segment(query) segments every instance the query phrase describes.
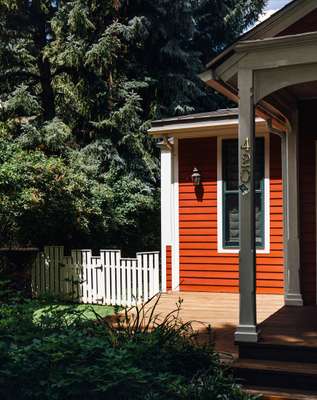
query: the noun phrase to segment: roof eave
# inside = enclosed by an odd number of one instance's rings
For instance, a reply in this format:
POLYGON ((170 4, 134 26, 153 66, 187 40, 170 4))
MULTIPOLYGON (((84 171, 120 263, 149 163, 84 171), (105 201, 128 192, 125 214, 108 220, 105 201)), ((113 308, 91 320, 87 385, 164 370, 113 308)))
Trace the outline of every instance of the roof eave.
MULTIPOLYGON (((287 129, 287 123, 283 115, 276 109, 267 102, 262 101, 256 108, 256 115, 266 120, 272 120, 272 124, 276 129, 285 130, 287 129)), ((212 71, 206 71, 204 74, 204 82, 221 94, 228 98, 237 103, 239 102, 238 89, 220 80, 212 79, 212 71), (211 72, 208 75, 207 72, 211 72), (207 79, 209 75, 210 79, 207 79)))
MULTIPOLYGON (((223 50, 219 55, 214 58, 206 65, 206 70, 212 67, 214 68, 223 62, 233 54, 234 52, 235 45, 240 42, 246 40, 258 39, 262 32, 264 35, 272 29, 272 27, 278 25, 278 22, 283 20, 284 14, 288 14, 299 8, 299 2, 302 0, 294 0, 275 13, 270 17, 253 28, 240 36, 238 40, 233 43, 223 50)), ((312 3, 312 6, 306 2, 309 6, 305 5, 305 7, 309 10, 314 7, 313 0, 309 0, 309 3, 312 3)), ((281 25, 280 32, 286 28, 281 25)), ((303 3, 299 9, 304 10, 303 3)), ((277 27, 277 31, 279 30, 277 27)))
MULTIPOLYGON (((184 137, 192 137, 215 136, 237 132, 239 124, 239 119, 237 114, 234 119, 211 120, 203 122, 181 123, 172 125, 168 125, 156 127, 152 127, 148 132, 151 136, 156 138, 169 137, 175 137, 179 136, 184 137)), ((263 132, 268 130, 267 123, 263 118, 257 117, 256 119, 257 131, 263 132)))

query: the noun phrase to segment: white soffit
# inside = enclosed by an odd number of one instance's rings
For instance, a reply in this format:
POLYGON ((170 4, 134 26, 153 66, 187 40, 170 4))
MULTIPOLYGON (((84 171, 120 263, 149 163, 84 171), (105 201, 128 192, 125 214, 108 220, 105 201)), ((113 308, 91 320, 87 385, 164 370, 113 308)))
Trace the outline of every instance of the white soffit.
MULTIPOLYGON (((213 121, 213 120, 196 122, 186 123, 168 124, 160 126, 152 127, 148 132, 151 136, 159 138, 159 137, 166 136, 193 138, 198 137, 209 137, 221 135, 226 134, 238 134, 239 120, 237 117, 236 119, 228 119, 213 121)), ((256 127, 256 131, 260 133, 268 132, 268 127, 266 121, 263 119, 258 117, 255 119, 256 127)))

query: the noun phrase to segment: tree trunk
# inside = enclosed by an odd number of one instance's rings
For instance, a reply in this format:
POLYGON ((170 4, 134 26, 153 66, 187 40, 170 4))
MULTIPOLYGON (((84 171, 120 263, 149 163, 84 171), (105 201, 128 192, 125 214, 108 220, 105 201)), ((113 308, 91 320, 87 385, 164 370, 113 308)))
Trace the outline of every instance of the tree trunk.
POLYGON ((46 17, 41 11, 40 2, 36 1, 33 1, 32 6, 33 21, 35 30, 34 37, 35 46, 38 50, 38 61, 37 61, 39 72, 40 77, 41 93, 41 100, 43 111, 43 116, 45 120, 52 120, 55 116, 55 97, 53 88, 52 83, 52 79, 51 66, 49 60, 44 56, 44 52, 47 41, 48 33, 46 17))
POLYGON ((54 118, 55 114, 55 100, 54 91, 52 85, 52 78, 50 64, 47 59, 43 59, 41 54, 38 64, 40 75, 40 82, 42 91, 41 94, 41 99, 43 111, 43 116, 45 120, 50 120, 54 118))

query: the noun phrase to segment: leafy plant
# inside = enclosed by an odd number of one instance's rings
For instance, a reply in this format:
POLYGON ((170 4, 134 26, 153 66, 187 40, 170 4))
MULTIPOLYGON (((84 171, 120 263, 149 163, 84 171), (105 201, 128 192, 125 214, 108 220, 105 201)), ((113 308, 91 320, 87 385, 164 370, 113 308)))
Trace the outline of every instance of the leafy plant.
POLYGON ((145 304, 135 310, 119 314, 109 319, 104 319, 96 313, 96 320, 87 319, 82 312, 71 307, 61 308, 53 308, 47 313, 43 313, 40 318, 34 318, 32 307, 35 303, 21 299, 17 302, 15 296, 8 298, 6 294, 6 302, 1 304, 0 333, 0 397, 5 400, 50 399, 56 400, 67 399, 115 399, 200 400, 215 399, 250 400, 251 396, 244 393, 231 377, 230 372, 220 364, 219 358, 211 346, 198 346, 190 324, 182 324, 178 315, 181 304, 177 305, 175 310, 160 321, 156 311, 156 305, 145 304))

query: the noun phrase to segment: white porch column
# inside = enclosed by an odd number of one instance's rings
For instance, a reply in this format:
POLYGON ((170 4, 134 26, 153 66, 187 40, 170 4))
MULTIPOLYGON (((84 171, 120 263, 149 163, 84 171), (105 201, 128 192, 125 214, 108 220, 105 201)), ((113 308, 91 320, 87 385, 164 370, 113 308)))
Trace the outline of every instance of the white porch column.
POLYGON ((166 284, 166 246, 172 246, 172 205, 171 201, 172 197, 171 189, 172 175, 172 149, 171 145, 168 141, 167 144, 162 142, 159 146, 161 150, 161 252, 162 274, 162 291, 166 292, 167 289, 166 284))
POLYGON ((299 229, 299 190, 298 167, 298 111, 296 111, 293 116, 291 123, 291 127, 286 138, 286 168, 287 188, 286 192, 287 202, 287 215, 286 238, 287 251, 286 256, 286 271, 285 294, 285 304, 293 306, 302 306, 303 302, 300 285, 300 252, 299 229))
POLYGON ((172 182, 171 195, 172 213, 171 217, 172 229, 172 290, 177 291, 180 289, 180 272, 179 265, 180 267, 179 256, 179 164, 179 157, 178 159, 179 151, 178 152, 179 143, 178 138, 174 137, 173 142, 172 167, 172 182))
POLYGON ((258 338, 256 315, 256 258, 255 235, 255 216, 254 173, 255 137, 255 111, 253 91, 253 83, 254 79, 253 70, 241 69, 238 76, 239 94, 239 181, 240 185, 239 189, 240 227, 240 258, 239 262, 240 280, 240 308, 239 325, 235 333, 235 340, 239 342, 257 342, 258 338))

